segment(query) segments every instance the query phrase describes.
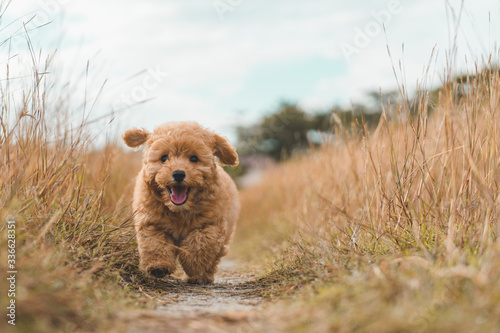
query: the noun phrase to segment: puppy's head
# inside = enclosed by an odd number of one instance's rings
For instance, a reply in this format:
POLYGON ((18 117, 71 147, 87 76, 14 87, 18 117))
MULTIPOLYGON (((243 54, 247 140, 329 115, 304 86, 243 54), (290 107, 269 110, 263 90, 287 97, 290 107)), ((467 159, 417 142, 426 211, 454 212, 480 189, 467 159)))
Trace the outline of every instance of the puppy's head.
POLYGON ((174 211, 193 208, 193 198, 197 197, 209 186, 216 181, 216 166, 214 156, 217 156, 221 163, 229 165, 238 165, 238 158, 235 148, 230 145, 227 140, 195 123, 168 123, 157 128, 151 133, 143 129, 129 129, 122 136, 125 143, 132 148, 145 144, 142 176, 147 184, 159 195, 166 206, 174 211))

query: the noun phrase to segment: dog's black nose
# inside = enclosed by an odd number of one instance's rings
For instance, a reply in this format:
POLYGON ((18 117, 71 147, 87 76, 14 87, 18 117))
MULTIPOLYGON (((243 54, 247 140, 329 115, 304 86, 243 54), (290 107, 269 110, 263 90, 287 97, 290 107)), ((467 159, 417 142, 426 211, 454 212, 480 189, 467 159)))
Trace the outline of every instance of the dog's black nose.
POLYGON ((180 170, 175 170, 172 175, 175 181, 179 183, 183 181, 185 179, 186 175, 184 171, 180 170))

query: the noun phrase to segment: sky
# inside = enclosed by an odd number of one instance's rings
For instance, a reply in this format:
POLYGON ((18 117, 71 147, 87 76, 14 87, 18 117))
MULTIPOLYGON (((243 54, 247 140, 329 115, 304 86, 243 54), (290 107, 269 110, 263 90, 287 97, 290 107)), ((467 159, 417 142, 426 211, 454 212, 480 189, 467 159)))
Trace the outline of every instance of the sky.
POLYGON ((57 88, 68 91, 76 113, 81 112, 83 103, 90 120, 113 113, 98 125, 98 131, 111 136, 129 127, 143 127, 149 130, 164 122, 194 120, 235 140, 234 126, 251 124, 277 108, 281 101, 295 102, 310 112, 326 110, 335 105, 347 107, 352 103, 366 100, 366 93, 373 91, 392 91, 401 83, 410 90, 425 81, 427 88, 441 84, 451 58, 455 72, 471 70, 476 62, 483 64, 491 52, 498 61, 498 43, 500 39, 500 0, 420 0, 355 0, 351 1, 331 0, 300 1, 296 0, 202 0, 180 1, 154 0, 86 0, 0 0, 2 15, 0 23, 0 42, 9 40, 0 47, 0 73, 5 76, 5 64, 9 64, 10 75, 29 76, 31 57, 26 41, 28 36, 33 46, 33 53, 41 67, 46 56, 57 50, 47 77, 57 88), (456 57, 451 56, 451 49, 456 49, 456 57))

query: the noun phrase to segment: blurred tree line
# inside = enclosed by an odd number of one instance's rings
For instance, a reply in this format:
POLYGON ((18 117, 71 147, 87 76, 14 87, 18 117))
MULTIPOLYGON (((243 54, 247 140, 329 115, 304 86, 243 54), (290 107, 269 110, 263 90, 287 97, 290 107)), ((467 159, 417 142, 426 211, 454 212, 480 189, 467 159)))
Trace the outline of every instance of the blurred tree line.
POLYGON ((269 156, 276 160, 283 160, 299 152, 306 150, 312 146, 318 146, 325 140, 335 134, 335 117, 344 124, 356 124, 360 129, 363 122, 368 126, 375 126, 379 122, 382 110, 369 105, 355 104, 349 110, 336 107, 326 111, 313 113, 307 112, 295 103, 282 102, 274 113, 264 116, 255 125, 237 127, 238 141, 238 151, 240 155, 247 155, 256 154, 269 156))
POLYGON ((240 155, 262 155, 269 156, 278 161, 283 160, 297 153, 322 144, 324 140, 332 139, 336 133, 336 124, 340 121, 348 131, 362 131, 363 124, 368 129, 378 126, 383 110, 389 119, 398 116, 410 120, 415 119, 418 114, 422 112, 431 113, 442 95, 451 93, 455 96, 452 100, 457 101, 471 93, 470 88, 473 80, 483 80, 487 83, 491 81, 492 73, 500 71, 498 66, 493 66, 473 74, 462 74, 449 79, 447 84, 431 90, 418 90, 409 97, 408 92, 394 91, 383 94, 377 91, 368 93, 366 103, 352 104, 349 109, 337 107, 315 113, 307 112, 295 103, 282 102, 274 112, 261 118, 255 125, 237 127, 238 141, 238 151, 240 155))

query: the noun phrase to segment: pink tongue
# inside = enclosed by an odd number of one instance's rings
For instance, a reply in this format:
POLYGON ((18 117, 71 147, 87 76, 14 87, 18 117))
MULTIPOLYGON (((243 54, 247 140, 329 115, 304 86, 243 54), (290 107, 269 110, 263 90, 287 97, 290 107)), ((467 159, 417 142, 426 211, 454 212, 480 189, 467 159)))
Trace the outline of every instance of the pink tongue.
POLYGON ((172 191, 171 198, 172 202, 176 204, 181 204, 186 200, 187 196, 186 191, 187 193, 187 188, 183 187, 172 187, 172 191))

